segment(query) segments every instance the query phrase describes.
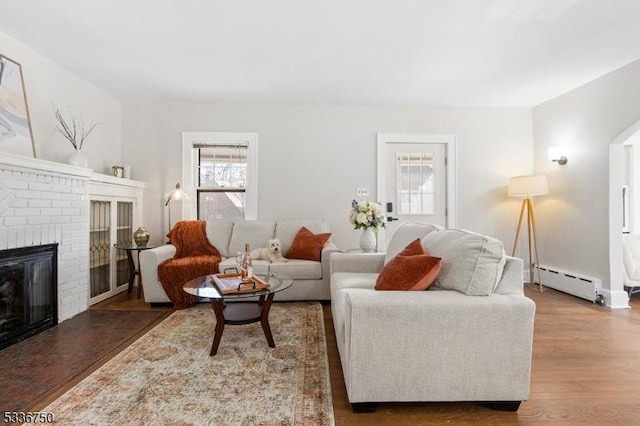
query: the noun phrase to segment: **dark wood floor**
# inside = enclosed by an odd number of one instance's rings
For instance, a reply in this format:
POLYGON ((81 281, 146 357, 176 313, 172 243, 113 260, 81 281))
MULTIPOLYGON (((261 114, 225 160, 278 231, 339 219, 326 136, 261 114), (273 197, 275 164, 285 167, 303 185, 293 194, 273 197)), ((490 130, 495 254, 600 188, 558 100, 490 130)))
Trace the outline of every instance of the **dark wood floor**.
MULTIPOLYGON (((640 295, 634 296, 632 303, 633 309, 613 311, 547 288, 543 293, 527 288, 527 293, 537 304, 530 399, 522 404, 517 413, 493 411, 479 404, 471 403, 382 403, 376 413, 354 414, 348 402, 333 330, 330 306, 324 305, 325 321, 335 420, 337 425, 406 424, 510 424, 539 425, 558 424, 621 425, 640 424, 640 364, 637 360, 640 352, 640 295)), ((157 322, 152 320, 146 328, 100 357, 80 374, 66 381, 64 385, 50 391, 23 409, 28 410, 40 409, 125 347, 157 322)), ((144 302, 126 294, 122 294, 93 307, 93 311, 143 311, 152 309, 144 302)), ((154 308, 168 313, 170 308, 154 308)), ((82 352, 83 348, 78 346, 77 351, 82 352)))
POLYGON ((90 309, 61 324, 15 344, 0 351, 0 411, 24 411, 43 400, 52 400, 130 344, 171 313, 170 309, 153 310, 141 305, 142 309, 124 308, 127 304, 124 300, 122 303, 107 303, 108 309, 90 309))

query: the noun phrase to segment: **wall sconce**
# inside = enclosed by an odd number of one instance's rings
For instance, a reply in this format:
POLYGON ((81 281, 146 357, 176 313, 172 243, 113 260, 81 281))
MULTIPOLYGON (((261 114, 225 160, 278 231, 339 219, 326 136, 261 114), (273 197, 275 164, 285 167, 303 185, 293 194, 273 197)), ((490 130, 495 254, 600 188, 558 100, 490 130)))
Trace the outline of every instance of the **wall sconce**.
POLYGON ((548 150, 548 157, 552 162, 556 162, 560 165, 564 165, 566 164, 568 160, 565 154, 566 154, 562 147, 553 146, 555 147, 549 147, 548 150))

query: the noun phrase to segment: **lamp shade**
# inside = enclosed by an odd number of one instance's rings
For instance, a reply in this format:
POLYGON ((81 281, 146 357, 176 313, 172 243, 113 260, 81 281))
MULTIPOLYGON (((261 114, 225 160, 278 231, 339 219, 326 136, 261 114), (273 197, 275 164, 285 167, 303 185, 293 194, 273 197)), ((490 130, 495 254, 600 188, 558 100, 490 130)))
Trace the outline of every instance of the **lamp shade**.
POLYGON ((188 194, 181 189, 180 183, 177 183, 174 190, 173 190, 165 195, 166 201, 165 205, 168 205, 170 201, 175 200, 188 200, 189 198, 188 194))
POLYGON ((519 176, 510 178, 508 189, 508 195, 511 197, 526 197, 538 195, 544 195, 549 194, 547 179, 545 175, 533 175, 529 176, 519 176))

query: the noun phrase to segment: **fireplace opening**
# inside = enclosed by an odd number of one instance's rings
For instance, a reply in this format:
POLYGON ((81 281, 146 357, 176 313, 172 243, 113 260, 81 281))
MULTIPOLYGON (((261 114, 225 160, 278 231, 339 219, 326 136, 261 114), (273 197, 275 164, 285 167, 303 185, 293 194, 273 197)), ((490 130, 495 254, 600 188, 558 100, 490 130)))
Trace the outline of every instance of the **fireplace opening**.
POLYGON ((58 243, 39 246, 5 250, 0 251, 0 349, 4 348, 57 324, 57 251, 58 243))

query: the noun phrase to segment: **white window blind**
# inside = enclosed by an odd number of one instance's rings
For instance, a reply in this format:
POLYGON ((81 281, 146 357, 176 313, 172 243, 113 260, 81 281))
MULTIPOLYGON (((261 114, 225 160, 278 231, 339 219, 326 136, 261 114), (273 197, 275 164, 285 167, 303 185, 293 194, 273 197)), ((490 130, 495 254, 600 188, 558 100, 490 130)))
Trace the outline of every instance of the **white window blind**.
POLYGON ((192 146, 195 151, 196 166, 197 218, 203 220, 226 219, 240 220, 245 218, 246 207, 247 165, 248 144, 244 143, 214 143, 197 143, 192 146))

